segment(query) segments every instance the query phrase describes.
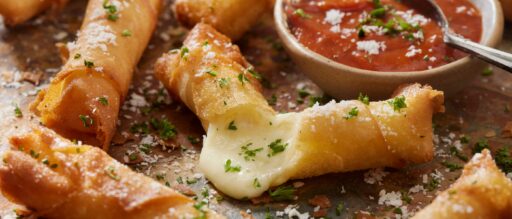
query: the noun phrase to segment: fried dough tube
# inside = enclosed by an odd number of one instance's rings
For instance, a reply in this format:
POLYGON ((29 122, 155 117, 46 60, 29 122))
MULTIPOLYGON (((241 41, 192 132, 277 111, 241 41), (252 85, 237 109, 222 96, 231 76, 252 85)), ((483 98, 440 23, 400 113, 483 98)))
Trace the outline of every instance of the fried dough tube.
POLYGON ((13 26, 24 22, 35 16, 45 10, 52 7, 55 8, 60 9, 65 6, 68 0, 0 0, 0 13, 4 18, 7 25, 13 26))
POLYGON ((68 138, 82 140, 87 143, 107 149, 115 130, 119 108, 121 103, 128 91, 134 69, 138 61, 146 47, 155 27, 161 0, 90 0, 83 23, 76 42, 69 44, 66 52, 69 57, 62 69, 52 81, 49 88, 39 93, 38 97, 32 105, 32 109, 41 119, 42 123, 68 138))
POLYGON ((203 22, 211 25, 219 31, 234 40, 238 39, 258 21, 262 14, 271 9, 273 5, 273 0, 177 0, 174 6, 175 15, 182 24, 191 28, 198 23, 203 22))
POLYGON ((230 40, 206 24, 199 24, 189 34, 181 51, 173 51, 159 59, 156 66, 156 75, 170 91, 181 99, 200 119, 207 133, 201 154, 199 166, 211 182, 223 192, 235 198, 256 197, 271 187, 280 185, 290 179, 303 178, 335 172, 341 172, 378 167, 401 167, 409 163, 419 163, 431 160, 433 156, 432 129, 432 113, 443 111, 443 93, 426 86, 412 85, 399 89, 392 100, 364 104, 359 101, 344 101, 337 103, 333 101, 323 106, 315 106, 299 113, 277 114, 268 104, 258 89, 258 81, 251 75, 252 69, 243 58, 236 46, 231 44, 230 40))
POLYGON ((441 219, 462 219, 471 218, 504 219, 512 217, 512 181, 506 177, 504 173, 499 170, 491 156, 490 152, 486 149, 481 153, 475 154, 471 161, 466 164, 460 178, 446 190, 438 195, 433 202, 415 215, 412 219, 428 219, 432 218, 441 219))
POLYGON ((194 206, 193 200, 139 173, 135 172, 113 159, 105 152, 98 148, 85 145, 76 145, 46 130, 34 129, 32 133, 10 139, 12 150, 7 151, 3 157, 3 163, 0 169, 0 188, 3 194, 12 201, 26 206, 38 216, 48 218, 192 218, 203 215, 213 218, 223 218, 203 207, 194 206))

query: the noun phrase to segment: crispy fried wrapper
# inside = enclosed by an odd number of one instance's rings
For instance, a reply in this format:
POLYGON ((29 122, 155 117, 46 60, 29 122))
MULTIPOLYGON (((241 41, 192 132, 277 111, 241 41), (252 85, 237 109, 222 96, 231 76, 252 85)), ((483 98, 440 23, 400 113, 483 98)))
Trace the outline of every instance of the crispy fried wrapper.
POLYGON ((69 0, 0 0, 0 15, 2 15, 6 24, 10 26, 14 26, 18 24, 22 23, 26 21, 40 13, 50 8, 60 10, 66 5, 69 0))
POLYGON ((271 11, 273 4, 273 0, 177 0, 174 5, 174 9, 176 17, 182 24, 191 28, 197 24, 203 22, 211 25, 219 31, 234 40, 238 39, 256 23, 265 12, 271 11))
POLYGON ((441 219, 459 219, 474 218, 497 219, 504 219, 512 217, 512 181, 501 172, 492 158, 489 150, 485 149, 482 153, 475 154, 471 160, 466 164, 460 178, 447 189, 438 195, 432 203, 417 213, 412 219, 428 219, 432 218, 441 219))
POLYGON ((41 91, 31 108, 40 117, 43 124, 53 129, 67 138, 81 140, 89 144, 102 147, 107 150, 115 130, 120 105, 127 94, 135 67, 149 41, 155 27, 161 0, 127 0, 123 1, 115 0, 90 0, 88 5, 85 17, 76 42, 69 43, 63 53, 66 61, 62 69, 52 81, 48 89, 41 91))
POLYGON ((271 187, 280 185, 290 179, 305 178, 335 172, 341 172, 380 167, 402 167, 407 164, 428 162, 433 158, 432 114, 443 111, 444 94, 427 86, 415 84, 400 87, 391 99, 384 101, 370 102, 366 104, 358 100, 337 102, 333 101, 323 106, 317 105, 298 113, 277 114, 268 104, 260 92, 257 77, 252 77, 251 68, 243 59, 237 47, 211 26, 199 23, 189 34, 182 49, 165 54, 156 65, 156 75, 169 90, 186 104, 200 118, 207 133, 204 143, 199 165, 209 180, 221 191, 235 198, 256 197, 271 187))
POLYGON ((3 162, 0 168, 0 188, 4 196, 16 203, 21 204, 34 211, 35 216, 47 218, 194 218, 203 215, 209 218, 223 218, 203 206, 199 206, 191 199, 141 174, 137 173, 110 157, 107 153, 96 147, 84 145, 78 145, 66 140, 47 129, 34 129, 32 133, 10 138, 11 150, 6 151, 2 158, 3 162))

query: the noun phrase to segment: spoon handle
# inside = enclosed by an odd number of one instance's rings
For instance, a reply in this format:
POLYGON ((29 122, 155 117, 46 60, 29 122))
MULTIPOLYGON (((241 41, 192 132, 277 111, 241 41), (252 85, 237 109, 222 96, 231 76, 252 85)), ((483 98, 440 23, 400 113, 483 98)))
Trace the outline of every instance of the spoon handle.
POLYGON ((448 32, 449 33, 445 33, 445 43, 449 44, 459 49, 471 54, 475 55, 480 58, 486 61, 511 73, 512 73, 512 54, 508 53, 479 44, 463 38, 456 35, 448 32))

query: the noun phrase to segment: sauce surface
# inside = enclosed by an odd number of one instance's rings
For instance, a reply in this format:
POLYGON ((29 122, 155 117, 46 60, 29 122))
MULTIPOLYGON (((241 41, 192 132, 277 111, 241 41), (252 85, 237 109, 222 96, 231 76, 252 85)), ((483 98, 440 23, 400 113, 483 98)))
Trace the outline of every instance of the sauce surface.
MULTIPOLYGON (((430 69, 444 65, 467 56, 467 54, 447 46, 443 41, 442 30, 435 20, 433 12, 423 0, 373 0, 290 0, 285 5, 285 12, 288 18, 288 25, 293 35, 306 47, 330 59, 343 64, 358 68, 376 71, 418 71, 430 69)), ((450 26, 454 32, 472 41, 479 42, 482 34, 482 22, 480 12, 469 0, 437 0, 449 20, 450 26)))

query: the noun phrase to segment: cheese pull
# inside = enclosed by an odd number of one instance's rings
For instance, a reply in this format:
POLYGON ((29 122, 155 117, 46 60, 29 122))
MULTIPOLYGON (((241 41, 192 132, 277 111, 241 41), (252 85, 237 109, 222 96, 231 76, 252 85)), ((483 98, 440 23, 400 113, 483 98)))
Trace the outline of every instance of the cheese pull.
POLYGON ((6 24, 12 26, 22 23, 26 21, 47 9, 50 8, 60 9, 64 7, 69 0, 0 0, 0 15, 2 15, 6 24))
POLYGON ((491 156, 490 151, 486 149, 481 153, 475 154, 471 160, 466 164, 460 177, 446 190, 442 192, 436 197, 432 203, 417 213, 412 219, 428 219, 432 218, 441 219, 458 219, 475 218, 498 219, 506 219, 511 217, 512 213, 512 181, 506 177, 504 173, 499 170, 491 156))
POLYGON ((76 41, 68 44, 67 49, 63 50, 65 64, 46 90, 41 91, 31 108, 40 117, 43 124, 53 129, 67 138, 81 140, 89 144, 102 147, 107 150, 115 130, 119 109, 122 102, 128 91, 134 69, 146 46, 155 27, 161 0, 127 0, 123 1, 113 0, 90 0, 88 6, 84 20, 76 41))
POLYGON ((255 24, 265 12, 270 11, 274 3, 274 0, 177 0, 174 5, 174 11, 177 19, 184 25, 189 27, 193 27, 197 24, 203 22, 211 25, 222 33, 235 40, 238 39, 255 24))
POLYGON ((222 192, 237 199, 257 197, 270 188, 284 183, 289 180, 316 176, 328 173, 341 172, 380 167, 402 167, 407 164, 427 162, 433 158, 432 123, 432 113, 443 111, 443 93, 417 84, 401 87, 390 100, 365 103, 356 100, 352 101, 331 102, 323 106, 314 106, 298 113, 277 114, 268 104, 259 91, 257 77, 251 77, 251 67, 245 62, 236 46, 232 45, 228 39, 208 25, 199 24, 190 33, 184 44, 184 49, 164 55, 157 63, 155 72, 164 85, 198 115, 207 133, 200 157, 199 167, 210 181, 222 192))
POLYGON ((139 173, 135 172, 115 160, 102 150, 91 146, 74 144, 54 134, 46 129, 34 129, 31 133, 10 138, 11 150, 7 150, 3 156, 3 163, 0 167, 0 188, 5 197, 14 202, 23 205, 32 210, 37 217, 50 218, 68 218, 72 219, 89 218, 191 218, 203 216, 210 218, 223 218, 204 207, 198 207, 193 200, 139 173))

